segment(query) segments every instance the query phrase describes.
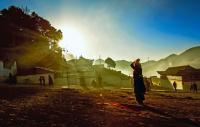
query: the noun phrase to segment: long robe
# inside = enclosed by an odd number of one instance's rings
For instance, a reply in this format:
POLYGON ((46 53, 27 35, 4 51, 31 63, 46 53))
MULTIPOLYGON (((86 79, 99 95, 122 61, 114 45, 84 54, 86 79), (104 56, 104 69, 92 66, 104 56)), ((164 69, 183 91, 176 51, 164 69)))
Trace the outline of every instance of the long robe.
POLYGON ((146 91, 146 90, 143 79, 142 72, 141 64, 136 64, 132 63, 130 66, 132 67, 134 71, 133 72, 134 87, 134 91, 136 98, 137 101, 140 102, 144 100, 145 100, 144 95, 146 91))

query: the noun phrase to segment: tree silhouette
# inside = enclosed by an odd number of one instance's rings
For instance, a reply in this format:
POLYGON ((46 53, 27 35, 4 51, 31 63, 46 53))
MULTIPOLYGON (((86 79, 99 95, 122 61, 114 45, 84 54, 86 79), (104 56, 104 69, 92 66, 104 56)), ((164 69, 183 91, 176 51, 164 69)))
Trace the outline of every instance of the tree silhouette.
POLYGON ((62 61, 62 49, 58 46, 58 42, 62 39, 62 34, 61 30, 58 30, 51 25, 49 21, 39 16, 37 13, 33 12, 28 12, 23 9, 14 6, 10 6, 8 9, 4 9, 0 11, 0 46, 0 59, 4 60, 5 59, 12 59, 17 60, 18 65, 22 67, 28 66, 26 67, 36 66, 33 64, 39 64, 39 62, 44 58, 48 58, 50 62, 51 61, 62 61))
POLYGON ((109 67, 115 68, 116 64, 114 60, 112 58, 108 57, 105 61, 105 62, 109 68, 111 68, 109 67))

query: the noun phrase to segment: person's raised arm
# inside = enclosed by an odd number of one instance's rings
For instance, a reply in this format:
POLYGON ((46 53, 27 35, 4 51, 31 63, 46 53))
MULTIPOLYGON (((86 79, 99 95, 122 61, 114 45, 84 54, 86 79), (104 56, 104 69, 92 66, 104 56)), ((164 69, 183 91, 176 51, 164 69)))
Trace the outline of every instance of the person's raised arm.
POLYGON ((133 61, 130 66, 133 68, 131 69, 135 69, 135 61, 133 61))

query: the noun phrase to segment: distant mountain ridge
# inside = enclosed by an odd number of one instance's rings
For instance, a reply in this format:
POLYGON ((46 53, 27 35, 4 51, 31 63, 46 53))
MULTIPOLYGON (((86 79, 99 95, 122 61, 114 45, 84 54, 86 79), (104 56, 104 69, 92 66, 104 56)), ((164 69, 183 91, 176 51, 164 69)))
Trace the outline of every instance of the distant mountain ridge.
MULTIPOLYGON (((143 75, 146 76, 154 76, 158 75, 157 71, 161 71, 165 70, 169 67, 179 66, 188 65, 189 65, 196 68, 200 68, 200 46, 195 46, 197 47, 193 47, 177 55, 178 54, 172 54, 164 58, 157 61, 151 60, 147 62, 142 63, 143 71, 143 75)), ((122 60, 117 60, 116 63, 116 70, 120 70, 124 73, 128 75, 132 74, 132 71, 130 67, 131 62, 130 61, 122 60)), ((101 62, 103 64, 105 64, 105 63, 101 58, 101 62)), ((95 64, 96 63, 100 62, 100 61, 96 62, 95 60, 95 64)))
POLYGON ((198 47, 193 47, 185 51, 178 55, 174 54, 172 54, 165 58, 158 61, 152 61, 146 62, 142 64, 143 68, 144 75, 148 76, 157 75, 158 75, 157 72, 158 71, 166 70, 168 67, 181 66, 186 65, 190 65, 196 68, 200 68, 200 46, 196 46, 198 47))

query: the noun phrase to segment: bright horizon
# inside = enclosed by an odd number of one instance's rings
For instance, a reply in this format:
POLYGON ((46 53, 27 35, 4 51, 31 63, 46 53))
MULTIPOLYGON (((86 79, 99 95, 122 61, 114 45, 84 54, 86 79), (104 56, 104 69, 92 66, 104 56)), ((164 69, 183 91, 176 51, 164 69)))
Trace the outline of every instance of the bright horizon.
POLYGON ((110 57, 116 60, 123 59, 131 61, 137 58, 141 58, 142 62, 147 61, 148 57, 151 60, 157 60, 167 56, 173 53, 178 54, 189 48, 200 45, 200 24, 199 26, 200 18, 199 10, 200 6, 200 1, 180 0, 172 1, 174 0, 164 0, 160 1, 152 0, 123 0, 125 1, 117 0, 113 1, 109 0, 50 0, 44 0, 39 2, 35 0, 1 0, 0 9, 6 8, 12 5, 19 6, 26 6, 37 13, 41 16, 50 21, 51 24, 63 32, 63 38, 59 45, 76 56, 82 55, 87 58, 96 59, 100 56, 103 59, 110 57))

